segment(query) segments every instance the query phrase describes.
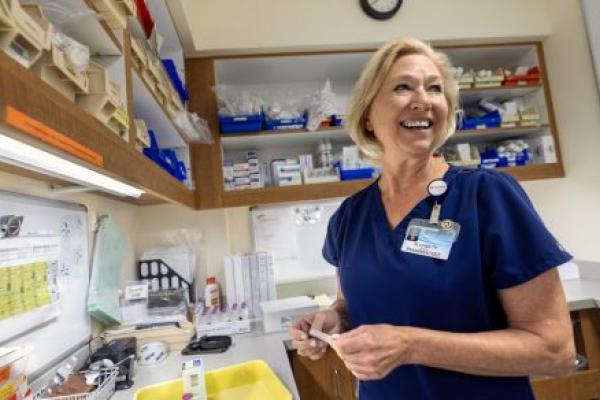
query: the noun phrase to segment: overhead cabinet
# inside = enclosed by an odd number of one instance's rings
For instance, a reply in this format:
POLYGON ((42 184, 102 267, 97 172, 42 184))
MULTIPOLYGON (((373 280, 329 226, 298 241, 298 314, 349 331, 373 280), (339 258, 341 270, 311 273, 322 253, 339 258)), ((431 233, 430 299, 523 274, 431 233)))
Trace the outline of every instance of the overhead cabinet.
MULTIPOLYGON (((315 169, 322 166, 324 148, 338 159, 352 152, 352 142, 343 125, 344 112, 354 84, 373 51, 187 59, 186 70, 191 97, 189 107, 210 121, 213 132, 219 132, 216 145, 193 147, 196 178, 206 190, 197 193, 199 208, 235 206, 347 196, 371 183, 373 178, 350 180, 343 179, 366 176, 358 171, 340 169, 338 182, 318 183, 310 179, 294 180, 295 186, 281 186, 273 177, 275 163, 293 164, 290 168, 303 169, 302 161, 307 154, 311 157, 315 169), (282 124, 275 131, 268 123, 268 110, 275 108, 293 108, 300 104, 300 114, 310 108, 310 99, 326 87, 328 81, 334 95, 330 113, 315 131, 310 131, 291 118, 289 128, 282 124), (236 107, 236 96, 221 99, 220 106, 213 86, 222 98, 224 93, 237 93, 238 97, 260 98, 262 124, 254 122, 255 115, 234 115, 224 119, 223 114, 236 107), (240 170, 255 162, 260 165, 260 184, 249 187, 240 170), (239 121, 239 125, 226 125, 230 120, 239 121)), ((544 179, 564 176, 557 132, 541 43, 523 43, 440 48, 451 58, 460 87, 460 101, 462 110, 456 132, 441 150, 448 162, 459 165, 501 169, 521 180, 544 179)), ((250 182, 253 172, 249 170, 250 182)))
MULTIPOLYGON (((195 198, 192 190, 182 182, 183 178, 170 176, 173 171, 188 172, 179 162, 183 157, 189 161, 188 139, 173 121, 177 113, 185 110, 183 102, 174 100, 175 89, 169 78, 150 41, 144 36, 136 39, 147 57, 152 57, 154 76, 165 98, 159 100, 138 77, 130 31, 126 26, 134 21, 136 8, 134 0, 56 0, 57 7, 47 7, 43 1, 36 5, 21 6, 17 0, 0 0, 0 43, 4 51, 0 52, 1 133, 7 135, 109 176, 141 188, 147 192, 137 202, 141 204, 172 201, 191 207, 195 207, 195 198), (64 49, 51 41, 52 26, 59 24, 64 35, 84 45, 90 54, 90 62, 83 71, 67 57, 64 49), (80 18, 75 24, 55 9, 67 10, 80 18), (27 31, 19 20, 34 21, 37 25, 27 24, 27 31), (25 48, 32 49, 15 55, 16 48, 25 48), (27 122, 17 121, 11 116, 20 115, 27 122), (151 149, 150 155, 141 154, 144 148, 151 149), (75 143, 76 152, 64 143, 75 143), (26 123, 36 128, 27 129, 26 123)), ((34 173, 36 177, 55 183, 70 183, 34 173)), ((19 172, 14 166, 3 163, 4 169, 19 172)), ((30 175, 30 171, 23 170, 23 174, 30 175)))

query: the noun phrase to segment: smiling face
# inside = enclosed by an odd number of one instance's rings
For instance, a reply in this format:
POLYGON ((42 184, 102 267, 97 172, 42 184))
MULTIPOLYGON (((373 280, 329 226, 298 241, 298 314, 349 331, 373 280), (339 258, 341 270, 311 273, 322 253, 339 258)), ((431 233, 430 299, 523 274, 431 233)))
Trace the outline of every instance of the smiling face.
POLYGON ((389 160, 399 157, 429 156, 444 140, 447 131, 448 103, 444 94, 444 81, 436 65, 427 56, 418 54, 401 56, 395 61, 371 105, 368 118, 367 129, 373 132, 383 149, 383 158, 389 160))

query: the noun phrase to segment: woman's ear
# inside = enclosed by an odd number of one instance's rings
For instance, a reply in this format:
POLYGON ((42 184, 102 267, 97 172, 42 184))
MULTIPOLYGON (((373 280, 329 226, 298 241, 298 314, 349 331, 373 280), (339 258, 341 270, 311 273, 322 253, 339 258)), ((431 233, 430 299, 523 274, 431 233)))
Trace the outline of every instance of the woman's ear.
POLYGON ((367 131, 372 132, 373 132, 373 126, 371 122, 367 118, 366 123, 366 127, 367 131))

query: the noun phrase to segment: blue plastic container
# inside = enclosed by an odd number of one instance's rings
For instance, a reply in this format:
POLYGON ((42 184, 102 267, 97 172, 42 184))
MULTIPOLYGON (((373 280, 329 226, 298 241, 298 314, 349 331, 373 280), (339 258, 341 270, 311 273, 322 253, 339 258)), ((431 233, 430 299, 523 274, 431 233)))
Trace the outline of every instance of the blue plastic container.
POLYGON ((501 123, 501 117, 498 111, 493 111, 479 117, 469 116, 468 115, 459 120, 458 125, 458 129, 463 130, 481 129, 499 127, 501 123))
POLYGON ((358 169, 344 170, 338 167, 340 172, 340 178, 342 181, 349 180, 370 179, 373 176, 374 168, 366 168, 358 169))
POLYGON ((161 60, 170 79, 180 98, 183 103, 187 102, 189 99, 189 95, 185 86, 180 78, 175 64, 172 59, 163 59, 161 60))
POLYGON ((304 129, 306 124, 306 117, 300 117, 302 118, 284 119, 273 119, 265 118, 264 125, 265 130, 275 130, 298 129, 304 129))
POLYGON ((331 118, 331 126, 341 126, 344 124, 344 120, 342 115, 332 115, 331 118))
POLYGON ((149 129, 150 147, 144 148, 143 150, 143 154, 177 179, 183 182, 187 176, 185 165, 183 162, 178 160, 174 151, 170 149, 160 149, 155 135, 153 131, 149 129))
POLYGON ((229 116, 219 116, 219 125, 221 133, 234 133, 253 132, 257 132, 261 130, 263 122, 263 117, 262 113, 253 115, 229 116))

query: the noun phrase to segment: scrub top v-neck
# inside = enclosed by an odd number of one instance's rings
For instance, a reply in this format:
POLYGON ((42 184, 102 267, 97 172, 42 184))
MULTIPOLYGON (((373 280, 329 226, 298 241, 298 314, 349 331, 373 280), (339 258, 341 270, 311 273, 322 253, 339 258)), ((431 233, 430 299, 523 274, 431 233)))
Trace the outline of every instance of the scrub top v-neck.
MULTIPOLYGON (((401 251, 408 224, 415 218, 428 219, 434 204, 433 197, 424 198, 394 227, 390 228, 377 182, 345 200, 330 220, 323 250, 324 258, 339 269, 340 285, 346 301, 352 325, 384 324, 419 327, 450 332, 480 332, 507 328, 507 321, 496 291, 523 283, 545 271, 568 261, 571 257, 547 230, 524 192, 515 180, 502 172, 450 167, 443 177, 449 188, 439 201, 442 205, 440 220, 449 219, 460 224, 461 229, 446 261, 401 251)), ((411 399, 466 399, 513 400, 534 399, 527 377, 484 377, 417 365, 405 365, 397 368, 382 380, 360 382, 360 400, 411 399)))

